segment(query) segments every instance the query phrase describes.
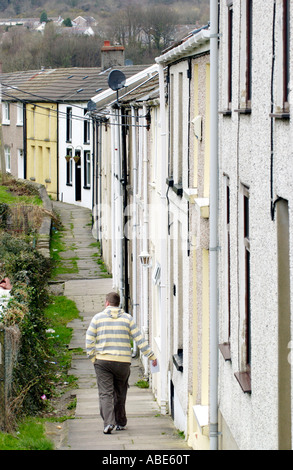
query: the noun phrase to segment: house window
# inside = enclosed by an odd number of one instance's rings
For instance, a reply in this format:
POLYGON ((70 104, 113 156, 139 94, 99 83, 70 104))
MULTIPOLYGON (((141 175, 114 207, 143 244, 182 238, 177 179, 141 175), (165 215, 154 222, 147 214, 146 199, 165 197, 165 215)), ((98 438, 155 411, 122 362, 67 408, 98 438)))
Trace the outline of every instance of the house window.
POLYGON ((233 2, 230 1, 226 4, 228 4, 228 27, 227 31, 228 37, 228 61, 227 74, 228 72, 227 81, 227 87, 228 109, 231 110, 232 108, 232 80, 233 46, 233 2))
POLYGON ((251 318, 250 295, 250 252, 249 229, 249 195, 245 190, 243 198, 243 205, 244 229, 243 233, 244 255, 244 266, 245 286, 244 284, 245 292, 245 340, 246 344, 245 367, 249 369, 251 362, 251 318))
POLYGON ((6 172, 12 173, 11 172, 11 151, 10 147, 6 146, 5 147, 4 151, 5 155, 5 160, 6 172))
POLYGON ((246 101, 247 107, 251 107, 251 97, 252 89, 251 91, 252 83, 252 8, 253 4, 252 0, 246 0, 246 101))
POLYGON ((90 188, 91 182, 91 160, 90 151, 85 151, 84 154, 84 187, 86 188, 90 188))
POLYGON ((240 67, 240 109, 237 111, 244 112, 250 112, 251 108, 252 82, 252 12, 253 4, 252 0, 246 0, 241 3, 242 12, 241 17, 241 44, 240 67))
POLYGON ((67 154, 66 163, 66 184, 70 186, 72 185, 72 180, 73 166, 72 153, 72 149, 67 149, 66 154, 67 154), (72 158, 69 158, 70 157, 72 158))
POLYGON ((239 243, 240 250, 239 267, 240 271, 239 275, 240 279, 240 324, 242 325, 241 344, 239 345, 241 353, 240 363, 241 365, 241 371, 235 374, 238 381, 244 392, 250 393, 251 391, 250 373, 251 359, 251 317, 250 278, 251 267, 250 264, 250 235, 249 212, 249 191, 247 187, 242 184, 240 195, 240 219, 239 223, 240 235, 239 243))
POLYGON ((169 153, 168 172, 168 176, 170 180, 173 180, 174 170, 174 164, 173 166, 174 158, 174 74, 170 74, 169 79, 169 102, 170 116, 170 120, 169 127, 170 125, 169 142, 170 140, 169 147, 169 153))
POLYGON ((70 107, 68 107, 66 111, 66 138, 67 142, 71 142, 72 140, 72 108, 70 107))
POLYGON ((183 191, 182 187, 183 183, 183 147, 184 117, 184 82, 183 73, 179 72, 176 77, 176 101, 174 98, 172 105, 174 109, 173 112, 173 129, 174 137, 174 141, 169 144, 173 146, 173 174, 169 176, 173 176, 172 183, 169 177, 169 181, 169 185, 172 185, 172 189, 178 196, 182 197, 183 191))
MULTIPOLYGON (((86 144, 90 143, 90 120, 86 118, 86 115, 84 118, 84 143, 86 144)), ((87 111, 85 108, 84 113, 85 116, 87 112, 87 111)))
POLYGON ((290 89, 289 85, 290 77, 290 0, 283 0, 283 110, 288 112, 289 108, 289 95, 290 89))
POLYGON ((10 103, 4 102, 3 105, 3 124, 5 125, 9 125, 10 123, 10 103))
POLYGON ((224 274, 225 296, 225 308, 224 331, 224 343, 220 344, 219 348, 223 356, 226 361, 231 360, 230 346, 231 330, 231 251, 230 228, 230 181, 228 176, 225 176, 224 193, 224 228, 223 232, 224 238, 224 262, 225 270, 224 274))
POLYGON ((177 169, 178 173, 177 177, 177 181, 179 185, 182 185, 183 155, 183 74, 181 71, 179 74, 178 81, 179 79, 178 88, 178 124, 178 156, 177 169))
POLYGON ((275 7, 276 9, 275 14, 276 14, 274 31, 275 31, 274 43, 275 45, 276 71, 275 80, 276 84, 274 92, 275 93, 274 100, 274 107, 272 116, 276 118, 290 118, 289 112, 290 110, 289 102, 290 98, 289 94, 290 92, 290 0, 279 0, 275 7))

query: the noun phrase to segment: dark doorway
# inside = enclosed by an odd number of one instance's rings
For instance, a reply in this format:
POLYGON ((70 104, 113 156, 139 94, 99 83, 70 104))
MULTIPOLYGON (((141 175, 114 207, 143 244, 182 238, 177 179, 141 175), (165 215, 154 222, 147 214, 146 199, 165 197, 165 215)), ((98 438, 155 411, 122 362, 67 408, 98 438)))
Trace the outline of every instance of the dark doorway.
POLYGON ((76 150, 75 155, 75 157, 80 157, 75 159, 75 200, 77 201, 81 201, 81 152, 78 150, 76 150))

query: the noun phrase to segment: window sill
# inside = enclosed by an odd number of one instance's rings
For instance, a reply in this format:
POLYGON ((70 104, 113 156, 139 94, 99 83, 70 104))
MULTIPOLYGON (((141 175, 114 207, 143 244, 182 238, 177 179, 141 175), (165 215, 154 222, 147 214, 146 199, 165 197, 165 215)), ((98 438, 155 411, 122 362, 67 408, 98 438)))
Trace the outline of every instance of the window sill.
POLYGON ((219 345, 219 349, 225 361, 231 361, 231 356, 230 343, 224 343, 219 345))
POLYGON ((183 372, 183 352, 182 350, 178 350, 178 354, 173 355, 173 362, 176 368, 179 372, 183 372))
POLYGON ((271 113, 269 116, 273 118, 280 119, 290 119, 290 113, 288 112, 282 112, 278 113, 271 113))
POLYGON ((240 114, 248 115, 251 114, 252 111, 251 108, 238 108, 240 109, 235 109, 234 111, 240 114))
POLYGON ((222 114, 224 116, 230 116, 232 115, 232 111, 230 109, 226 109, 226 110, 219 111, 219 114, 222 114))
POLYGON ((182 184, 174 184, 172 188, 175 193, 176 193, 178 197, 182 197, 183 193, 183 189, 182 184))
POLYGON ((169 187, 173 187, 174 183, 174 181, 173 177, 169 177, 166 179, 166 183, 169 187))
POLYGON ((238 372, 234 374, 234 375, 238 382, 243 392, 246 393, 251 394, 251 377, 249 372, 238 372))

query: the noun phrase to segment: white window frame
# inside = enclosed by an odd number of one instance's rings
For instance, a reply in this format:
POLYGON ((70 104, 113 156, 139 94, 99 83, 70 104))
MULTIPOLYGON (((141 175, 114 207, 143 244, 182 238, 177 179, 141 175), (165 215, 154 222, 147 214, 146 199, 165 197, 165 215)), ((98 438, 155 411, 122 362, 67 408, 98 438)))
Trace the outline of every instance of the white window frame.
POLYGON ((72 107, 67 107, 66 112, 66 142, 72 142, 72 107))
MULTIPOLYGON (((246 279, 248 275, 246 268, 246 252, 250 250, 250 243, 249 238, 245 237, 245 222, 244 224, 245 213, 244 198, 249 199, 249 188, 243 184, 241 184, 239 194, 239 264, 240 300, 239 304, 240 308, 240 325, 243 325, 243 330, 239 336, 240 340, 239 349, 241 352, 240 362, 242 371, 247 371, 247 367, 248 345, 246 341, 246 325, 247 321, 246 302, 246 296, 248 293, 246 289, 246 279)), ((249 218, 249 212, 247 215, 249 218)))
POLYGON ((10 103, 6 102, 3 102, 2 108, 3 116, 3 124, 6 125, 10 125, 10 103))
POLYGON ((7 146, 6 145, 4 149, 5 157, 5 162, 6 172, 11 173, 11 148, 7 146))
MULTIPOLYGON (((290 113, 290 96, 288 96, 289 100, 285 102, 285 97, 287 94, 285 89, 284 76, 287 65, 285 62, 285 56, 287 59, 287 54, 291 55, 290 49, 290 45, 288 41, 288 51, 285 50, 284 34, 285 28, 290 27, 290 18, 288 18, 289 25, 284 23, 287 18, 287 13, 288 12, 284 11, 285 4, 283 0, 279 0, 277 3, 276 20, 276 33, 277 38, 276 55, 276 75, 277 73, 276 82, 277 83, 276 90, 276 100, 274 112, 277 113, 290 113)), ((289 15, 291 6, 289 2, 289 15)), ((292 83, 290 83, 290 88, 292 88, 292 83)), ((290 82, 290 75, 288 79, 290 82)), ((290 74, 289 69, 288 72, 290 74)))
POLYGON ((87 109, 85 109, 84 112, 84 142, 85 144, 89 144, 90 142, 91 134, 90 130, 91 126, 90 127, 91 122, 89 118, 86 116, 87 112, 87 109))
POLYGON ((88 150, 84 152, 84 165, 85 177, 84 184, 86 188, 90 188, 91 184, 91 152, 88 150))

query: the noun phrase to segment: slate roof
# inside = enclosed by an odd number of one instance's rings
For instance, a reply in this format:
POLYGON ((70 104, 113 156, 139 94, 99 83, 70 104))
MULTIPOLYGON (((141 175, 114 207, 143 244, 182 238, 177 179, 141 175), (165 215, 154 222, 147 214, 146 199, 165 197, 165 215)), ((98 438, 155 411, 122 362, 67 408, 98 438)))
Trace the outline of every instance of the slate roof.
MULTIPOLYGON (((90 68, 66 68, 48 69, 0 74, 0 82, 2 86, 2 100, 7 101, 40 102, 76 102, 87 101, 100 92, 108 89, 108 77, 110 69, 104 71, 99 67, 92 67, 90 68)), ((123 72, 127 78, 128 78, 147 68, 147 65, 139 65, 137 66, 119 66, 112 68, 117 68, 123 72)))

